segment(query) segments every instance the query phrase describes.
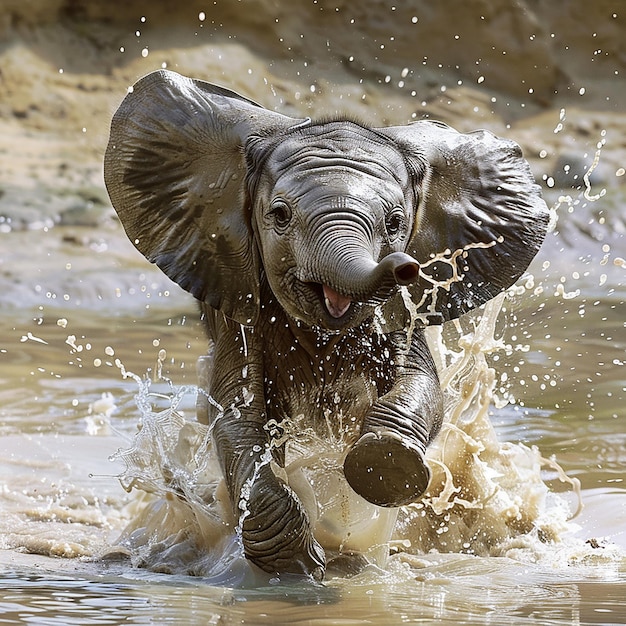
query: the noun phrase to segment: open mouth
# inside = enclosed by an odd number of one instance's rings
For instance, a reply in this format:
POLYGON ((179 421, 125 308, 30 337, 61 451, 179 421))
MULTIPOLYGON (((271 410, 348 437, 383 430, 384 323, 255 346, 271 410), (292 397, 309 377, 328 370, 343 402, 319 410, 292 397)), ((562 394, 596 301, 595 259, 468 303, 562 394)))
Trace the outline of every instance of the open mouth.
POLYGON ((354 301, 350 298, 339 293, 329 286, 314 282, 306 282, 306 286, 316 294, 319 308, 318 311, 325 319, 324 326, 335 328, 339 328, 346 320, 350 315, 354 301))
POLYGON ((323 300, 327 311, 333 318, 338 319, 344 316, 347 312, 352 302, 351 299, 340 294, 327 285, 322 285, 323 300))

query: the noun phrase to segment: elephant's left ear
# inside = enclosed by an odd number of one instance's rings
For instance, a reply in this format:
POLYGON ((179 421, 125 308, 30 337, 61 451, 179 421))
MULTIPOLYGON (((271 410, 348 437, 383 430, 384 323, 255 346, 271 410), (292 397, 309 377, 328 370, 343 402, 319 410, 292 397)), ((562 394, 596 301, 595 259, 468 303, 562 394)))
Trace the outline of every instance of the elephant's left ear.
POLYGON ((550 214, 518 144, 484 131, 462 134, 440 122, 422 121, 403 127, 377 129, 395 142, 409 163, 413 161, 425 174, 421 188, 416 190, 420 196, 411 238, 405 250, 421 263, 420 281, 409 288, 419 313, 433 323, 454 319, 491 299, 514 283, 526 269, 539 249, 547 231, 550 214))

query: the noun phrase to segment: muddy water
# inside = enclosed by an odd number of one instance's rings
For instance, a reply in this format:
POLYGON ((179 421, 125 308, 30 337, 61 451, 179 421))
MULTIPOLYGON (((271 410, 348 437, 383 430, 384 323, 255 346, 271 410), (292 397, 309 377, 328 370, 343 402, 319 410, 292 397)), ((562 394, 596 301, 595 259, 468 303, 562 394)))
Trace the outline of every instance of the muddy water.
MULTIPOLYGON (((551 234, 518 294, 506 299, 491 334, 501 339, 502 347, 486 355, 494 375, 488 419, 472 430, 460 415, 461 441, 478 443, 486 450, 467 476, 441 450, 430 455, 453 469, 453 485, 468 488, 479 472, 509 498, 500 509, 474 486, 479 509, 439 502, 439 517, 425 507, 403 517, 394 537, 391 559, 350 577, 343 572, 331 573, 324 585, 260 579, 244 562, 232 531, 226 544, 205 546, 214 561, 203 560, 189 540, 199 511, 182 510, 157 483, 126 493, 117 476, 136 476, 143 461, 135 438, 139 419, 150 419, 137 394, 150 393, 152 407, 168 409, 172 395, 181 391, 174 422, 180 418, 193 423, 197 356, 206 348, 192 302, 128 252, 118 233, 112 232, 95 246, 88 233, 80 233, 85 245, 76 246, 76 229, 3 234, 23 268, 24 285, 8 285, 30 303, 28 308, 15 308, 6 297, 0 313, 0 617, 6 623, 116 624, 121 623, 394 623, 438 620, 457 623, 537 624, 626 623, 626 437, 624 427, 626 397, 625 244, 626 198, 617 192, 598 200, 559 208, 558 234, 551 234), (584 509, 573 521, 567 520, 579 505, 570 480, 579 481, 584 509), (527 524, 502 523, 503 516, 511 510, 527 524), (135 454, 114 454, 119 450, 135 450, 135 454)), ((475 324, 470 318, 459 333, 452 327, 446 331, 449 349, 458 350, 458 337, 470 337, 475 324)), ((166 449, 163 459, 174 460, 166 449)))

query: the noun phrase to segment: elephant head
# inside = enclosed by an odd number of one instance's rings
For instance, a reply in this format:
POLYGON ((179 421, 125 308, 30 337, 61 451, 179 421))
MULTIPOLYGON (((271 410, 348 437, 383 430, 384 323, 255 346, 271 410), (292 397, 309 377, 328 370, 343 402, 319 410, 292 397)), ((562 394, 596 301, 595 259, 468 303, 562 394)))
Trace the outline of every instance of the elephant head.
POLYGON ((477 307, 511 285, 527 267, 543 240, 549 215, 519 146, 483 130, 463 135, 439 122, 423 121, 404 126, 372 129, 344 119, 317 123, 272 112, 231 91, 168 71, 158 71, 139 80, 115 114, 105 161, 105 179, 110 197, 132 242, 151 261, 196 298, 243 325, 256 325, 261 308, 260 283, 265 275, 273 293, 288 315, 309 325, 335 330, 356 326, 379 310, 385 331, 406 326, 408 314, 398 286, 406 286, 414 303, 413 312, 427 323, 442 323, 477 307))

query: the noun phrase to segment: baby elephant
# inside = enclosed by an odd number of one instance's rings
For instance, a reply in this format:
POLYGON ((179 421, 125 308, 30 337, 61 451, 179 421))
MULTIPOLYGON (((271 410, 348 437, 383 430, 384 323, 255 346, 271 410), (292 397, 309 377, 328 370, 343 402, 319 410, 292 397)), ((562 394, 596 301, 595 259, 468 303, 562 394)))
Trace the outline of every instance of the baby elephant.
POLYGON ((484 131, 462 134, 439 122, 423 121, 399 127, 373 128, 345 119, 318 121, 292 118, 267 110, 228 89, 161 70, 142 78, 127 95, 113 118, 104 174, 110 198, 131 241, 152 262, 199 300, 214 353, 207 391, 224 410, 206 413, 234 512, 240 519, 245 556, 268 573, 324 576, 326 555, 313 535, 306 511, 291 488, 273 472, 269 459, 284 465, 289 436, 276 438, 276 425, 302 414, 313 431, 347 442, 343 469, 349 485, 366 500, 382 507, 397 507, 417 500, 428 487, 429 473, 423 455, 442 422, 442 396, 435 367, 424 337, 424 325, 451 320, 482 304, 515 282, 536 254, 547 230, 548 210, 518 145, 484 131))

